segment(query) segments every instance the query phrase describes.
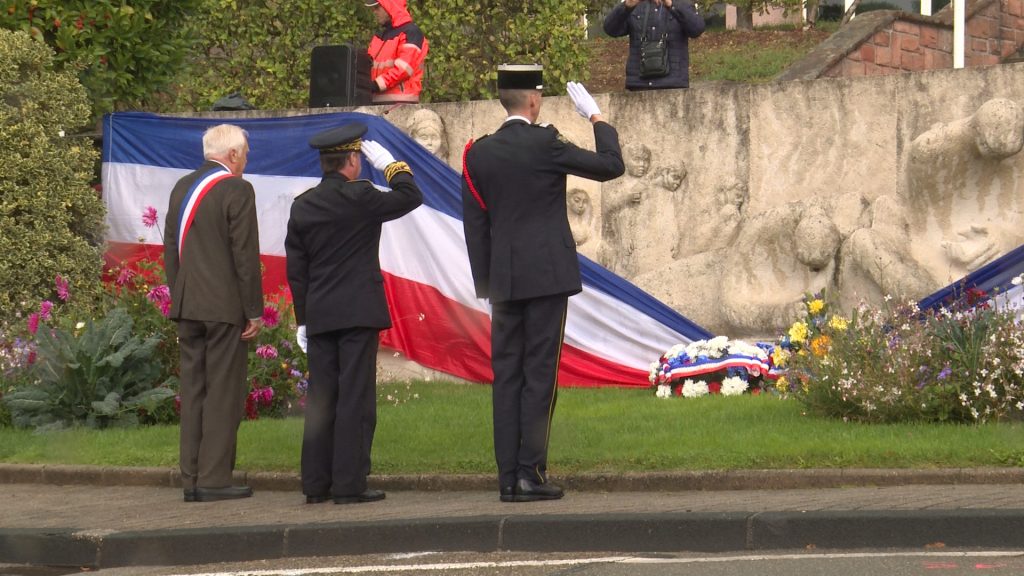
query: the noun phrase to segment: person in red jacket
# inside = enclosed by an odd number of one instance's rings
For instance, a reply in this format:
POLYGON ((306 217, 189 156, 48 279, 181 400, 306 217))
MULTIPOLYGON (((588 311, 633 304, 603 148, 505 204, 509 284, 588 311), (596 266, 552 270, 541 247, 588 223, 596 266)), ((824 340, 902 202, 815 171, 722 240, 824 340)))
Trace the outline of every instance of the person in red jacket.
POLYGON ((367 52, 373 61, 371 76, 374 103, 418 103, 422 89, 423 63, 428 52, 428 41, 412 19, 406 7, 406 0, 365 0, 365 5, 372 8, 376 18, 382 29, 375 34, 367 52))

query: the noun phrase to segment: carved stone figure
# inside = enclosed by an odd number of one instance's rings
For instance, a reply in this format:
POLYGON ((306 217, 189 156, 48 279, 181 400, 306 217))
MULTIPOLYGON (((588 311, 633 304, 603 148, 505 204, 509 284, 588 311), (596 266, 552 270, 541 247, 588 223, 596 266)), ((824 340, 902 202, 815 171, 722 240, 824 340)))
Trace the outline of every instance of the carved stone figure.
POLYGON ((602 197, 602 244, 599 260, 604 266, 615 272, 628 278, 636 273, 636 267, 633 255, 635 251, 634 232, 641 223, 635 208, 642 201, 645 186, 644 177, 649 173, 651 162, 651 151, 646 145, 633 142, 623 146, 623 159, 626 166, 626 178, 617 180, 607 185, 602 197))
POLYGON ((430 152, 441 159, 447 161, 449 149, 447 139, 447 133, 442 117, 432 110, 424 108, 415 111, 410 120, 408 134, 430 152))
POLYGON ((584 244, 590 239, 593 219, 592 203, 589 194, 584 190, 580 188, 572 188, 567 194, 567 212, 572 233, 573 239, 578 247, 584 244))

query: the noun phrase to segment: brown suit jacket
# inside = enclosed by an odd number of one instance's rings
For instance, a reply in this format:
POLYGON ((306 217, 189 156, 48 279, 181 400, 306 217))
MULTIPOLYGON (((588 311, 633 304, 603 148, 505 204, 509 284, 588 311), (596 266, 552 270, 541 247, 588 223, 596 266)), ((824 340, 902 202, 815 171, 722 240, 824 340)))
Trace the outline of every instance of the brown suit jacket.
POLYGON ((176 320, 216 321, 245 327, 246 319, 261 318, 263 310, 263 301, 259 252, 258 224, 253 186, 240 177, 231 177, 217 183, 201 201, 186 239, 183 253, 179 259, 178 235, 181 206, 193 185, 211 171, 223 168, 218 162, 206 161, 198 170, 180 179, 172 190, 165 222, 164 247, 165 268, 172 301, 169 318, 176 320))

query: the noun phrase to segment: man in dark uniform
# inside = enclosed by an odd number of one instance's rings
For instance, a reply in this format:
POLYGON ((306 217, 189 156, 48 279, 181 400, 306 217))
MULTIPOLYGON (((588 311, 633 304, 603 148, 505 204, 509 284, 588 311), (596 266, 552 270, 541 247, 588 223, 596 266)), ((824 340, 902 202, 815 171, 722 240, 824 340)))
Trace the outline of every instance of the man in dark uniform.
POLYGON ((241 178, 249 150, 245 130, 225 123, 208 129, 202 138, 205 161, 200 168, 178 181, 171 192, 164 236, 165 269, 172 299, 169 317, 177 323, 180 353, 180 463, 185 501, 210 501, 249 497, 253 493, 249 486, 232 486, 232 475, 235 463, 237 430, 244 412, 249 341, 259 333, 263 309, 257 216, 253 186, 241 178))
POLYGON ((566 210, 566 176, 570 174, 603 182, 623 175, 624 167, 616 130, 604 121, 595 102, 582 85, 572 82, 566 86, 578 112, 593 123, 597 152, 588 151, 571 144, 552 127, 535 124, 541 108, 542 68, 535 65, 503 65, 498 68, 499 99, 509 115, 497 132, 470 144, 465 155, 462 190, 465 235, 477 297, 489 299, 492 305, 493 428, 501 502, 519 502, 562 498, 563 489, 547 481, 546 470, 549 433, 555 402, 559 359, 564 332, 568 297, 582 290, 579 264, 566 210))
POLYGON ((319 185, 298 196, 292 205, 286 238, 287 274, 293 298, 300 347, 308 352, 310 373, 301 460, 302 487, 308 504, 332 500, 338 504, 376 501, 385 498, 384 491, 367 489, 367 479, 371 465, 370 456, 376 421, 376 361, 379 331, 391 327, 379 260, 381 224, 407 214, 423 202, 408 164, 398 161, 378 143, 360 139, 368 128, 358 122, 316 134, 309 145, 319 151, 323 177, 319 185), (392 190, 383 192, 367 180, 359 180, 362 164, 360 152, 385 176, 392 190))

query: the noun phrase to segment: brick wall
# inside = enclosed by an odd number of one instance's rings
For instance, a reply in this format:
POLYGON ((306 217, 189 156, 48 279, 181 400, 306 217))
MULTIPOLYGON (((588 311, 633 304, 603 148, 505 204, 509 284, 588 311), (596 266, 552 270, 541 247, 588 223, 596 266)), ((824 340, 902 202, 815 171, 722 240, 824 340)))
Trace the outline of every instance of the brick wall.
MULTIPOLYGON (((829 68, 821 75, 829 77, 870 76, 945 68, 951 68, 953 64, 952 5, 931 17, 904 13, 866 38, 857 46, 829 68)), ((996 64, 1019 50, 1024 44, 1024 0, 982 0, 968 2, 965 43, 965 66, 970 67, 996 64)))

